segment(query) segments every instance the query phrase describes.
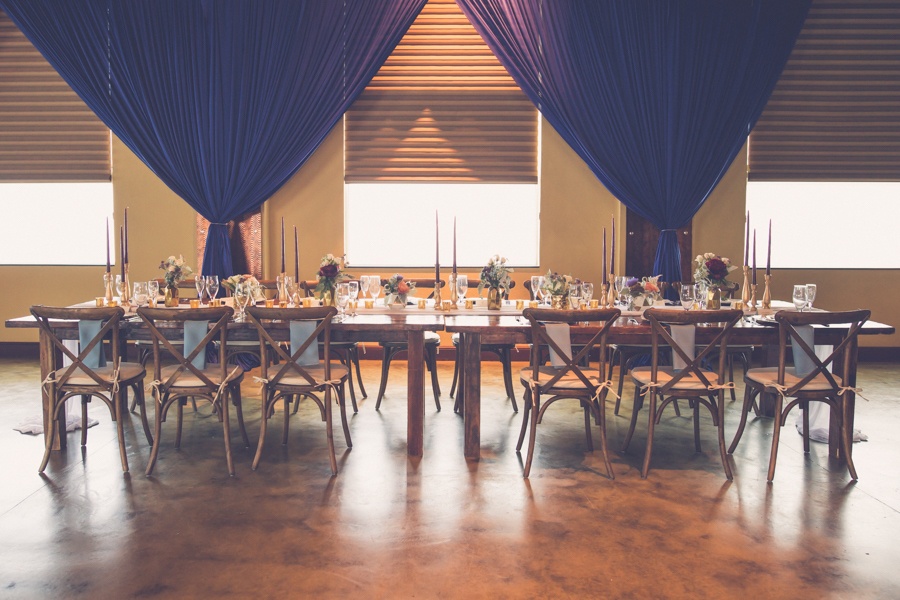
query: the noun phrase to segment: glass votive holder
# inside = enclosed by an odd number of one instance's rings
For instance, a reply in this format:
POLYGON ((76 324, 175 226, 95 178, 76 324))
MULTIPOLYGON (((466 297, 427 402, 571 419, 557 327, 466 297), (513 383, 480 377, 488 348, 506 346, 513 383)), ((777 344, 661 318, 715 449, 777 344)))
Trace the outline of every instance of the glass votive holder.
POLYGON ((474 300, 470 300, 469 299, 465 300, 465 308, 468 309, 473 309, 474 305, 474 300))
POLYGON ((424 299, 419 299, 418 302, 418 309, 425 309, 426 307, 426 300, 424 299))
POLYGON ((538 301, 534 300, 530 300, 532 301, 529 301, 529 308, 535 309, 538 308, 539 304, 538 301))
POLYGON ((446 300, 442 302, 442 310, 446 311, 450 311, 452 307, 452 303, 450 300, 446 300))
POLYGON ((96 307, 103 307, 105 304, 105 298, 103 297, 96 297, 95 299, 95 303, 96 307))
POLYGON ((358 301, 352 300, 349 303, 349 307, 350 309, 355 311, 358 307, 358 301))
POLYGON ((312 298, 307 297, 302 299, 302 306, 305 308, 310 308, 312 305, 312 298))
POLYGON ((372 300, 365 300, 364 303, 364 305, 366 309, 370 309, 374 308, 374 301, 372 300))
POLYGON ((192 309, 200 308, 200 300, 198 299, 190 299, 189 304, 192 309))
POLYGON ((599 301, 595 299, 591 299, 593 300, 590 300, 590 308, 593 309, 597 309, 599 306, 599 301))
POLYGON ((744 306, 742 301, 732 301, 732 308, 736 310, 743 310, 744 306))
POLYGON ((278 307, 284 309, 282 308, 287 308, 287 302, 286 300, 282 300, 278 302, 278 307))
POLYGON ((268 308, 273 308, 274 306, 274 299, 266 299, 265 302, 265 307, 268 308))
POLYGON ((523 310, 524 308, 524 300, 516 300, 516 310, 523 310))
MULTIPOLYGON (((149 297, 151 298, 148 298, 148 303, 149 307, 154 308, 158 307, 157 306, 157 298, 153 297, 149 297)), ((211 304, 211 306, 216 306, 213 304, 211 304)))

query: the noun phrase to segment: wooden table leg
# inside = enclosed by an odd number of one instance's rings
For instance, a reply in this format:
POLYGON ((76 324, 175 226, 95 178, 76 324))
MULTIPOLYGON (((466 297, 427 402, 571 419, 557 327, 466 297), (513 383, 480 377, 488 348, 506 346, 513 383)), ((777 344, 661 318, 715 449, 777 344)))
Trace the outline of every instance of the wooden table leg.
POLYGON ((460 386, 464 391, 464 430, 465 434, 464 451, 466 459, 480 460, 480 411, 481 347, 480 333, 463 333, 460 337, 460 348, 463 353, 464 377, 461 381, 460 386))
POLYGON ((423 456, 425 401, 424 331, 408 331, 408 428, 407 432, 408 456, 423 456))
MULTIPOLYGON (((61 364, 58 360, 54 362, 54 355, 59 352, 42 329, 39 337, 41 381, 45 381, 53 369, 54 364, 61 364)), ((65 405, 59 409, 59 416, 51 448, 55 450, 66 449, 66 424, 67 419, 65 405)), ((42 385, 41 387, 44 436, 48 435, 50 414, 50 399, 46 387, 42 385)))

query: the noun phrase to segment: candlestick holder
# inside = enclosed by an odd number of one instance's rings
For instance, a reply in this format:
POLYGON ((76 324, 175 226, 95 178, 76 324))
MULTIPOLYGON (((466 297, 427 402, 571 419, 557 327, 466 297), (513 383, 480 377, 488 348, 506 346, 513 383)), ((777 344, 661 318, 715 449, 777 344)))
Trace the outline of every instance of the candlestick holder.
POLYGON ((450 301, 452 306, 454 307, 458 304, 457 279, 457 273, 451 273, 448 279, 448 284, 450 288, 450 301))
POLYGON ((113 275, 110 273, 104 273, 103 278, 104 278, 105 294, 104 298, 105 300, 106 306, 110 306, 112 301, 114 297, 113 288, 113 275))
POLYGON ((607 308, 608 296, 608 290, 609 286, 608 283, 601 283, 601 292, 599 298, 599 308, 603 309, 607 308))
POLYGON ((742 302, 746 307, 749 303, 751 294, 750 292, 750 288, 749 269, 748 265, 743 265, 743 277, 742 298, 742 302))
POLYGON ((756 297, 757 285, 755 284, 751 284, 751 296, 749 305, 751 310, 756 310, 757 296, 756 297))
POLYGON ((613 273, 610 273, 609 278, 608 284, 609 288, 607 296, 607 307, 612 308, 616 306, 617 296, 614 283, 615 281, 615 277, 613 273))
POLYGON ((131 295, 129 275, 129 264, 125 263, 124 267, 123 290, 120 299, 122 304, 125 305, 129 304, 131 295))
POLYGON ((442 304, 441 282, 438 278, 435 282, 433 298, 434 302, 434 309, 438 311, 443 311, 442 304))
POLYGON ((770 283, 770 275, 765 275, 765 287, 763 296, 761 304, 762 308, 767 309, 771 309, 770 283))

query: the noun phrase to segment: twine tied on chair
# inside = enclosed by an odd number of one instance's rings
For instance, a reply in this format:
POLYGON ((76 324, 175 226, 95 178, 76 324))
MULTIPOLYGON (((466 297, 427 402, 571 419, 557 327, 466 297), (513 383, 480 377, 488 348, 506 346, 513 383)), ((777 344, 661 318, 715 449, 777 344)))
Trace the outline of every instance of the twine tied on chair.
POLYGON ((732 390, 736 389, 734 382, 729 382, 724 384, 718 385, 711 385, 707 386, 707 390, 709 391, 728 390, 732 390))
POLYGON ((119 378, 120 380, 120 370, 118 367, 113 371, 111 380, 112 386, 112 395, 115 396, 118 394, 120 387, 119 378))
POLYGON ((241 370, 241 366, 235 366, 231 373, 222 381, 213 397, 212 402, 214 408, 220 396, 229 383, 231 383, 231 379, 237 372, 241 370))
POLYGON ((51 371, 47 376, 41 383, 41 386, 48 395, 50 395, 49 387, 55 380, 55 371, 51 371))
POLYGON ((844 387, 840 387, 838 393, 839 396, 843 395, 844 393, 849 391, 862 398, 867 402, 870 400, 861 394, 862 390, 863 392, 862 388, 857 388, 849 386, 844 387))
POLYGON ((663 386, 664 384, 657 382, 650 382, 640 388, 640 396, 645 396, 647 392, 654 388, 658 388, 663 386))
POLYGON ((610 380, 606 380, 599 385, 596 392, 591 401, 598 401, 603 389, 606 389, 615 399, 619 399, 620 397, 613 389, 613 382, 610 380))
POLYGON ((786 386, 775 383, 771 383, 766 386, 775 389, 784 399, 788 399, 786 394, 789 388, 786 386))
POLYGON ((154 380, 144 387, 146 391, 150 391, 152 396, 158 400, 161 398, 161 393, 160 388, 163 382, 159 380, 154 380))
POLYGON ((254 382, 260 384, 260 397, 265 401, 265 386, 269 383, 268 379, 256 376, 253 377, 254 382))
POLYGON ((336 385, 343 383, 339 380, 328 380, 323 382, 317 382, 317 386, 327 386, 331 387, 333 391, 335 396, 335 400, 336 404, 340 404, 340 396, 336 385))

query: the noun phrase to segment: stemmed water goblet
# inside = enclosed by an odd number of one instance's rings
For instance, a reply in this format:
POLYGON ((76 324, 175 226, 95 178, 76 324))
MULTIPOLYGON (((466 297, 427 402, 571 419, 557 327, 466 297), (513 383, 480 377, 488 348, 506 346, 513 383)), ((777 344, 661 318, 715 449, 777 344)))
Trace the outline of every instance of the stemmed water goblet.
POLYGON ((238 313, 234 320, 237 322, 244 322, 244 311, 252 293, 252 286, 247 282, 242 282, 235 285, 233 296, 234 303, 238 309, 238 313))
POLYGON ((381 283, 381 279, 379 275, 370 276, 369 290, 369 294, 373 302, 377 299, 382 289, 381 283))
POLYGON ((815 299, 816 295, 817 288, 816 284, 806 284, 807 296, 807 310, 810 311, 813 309, 813 303, 815 299))
POLYGON ((132 298, 138 308, 148 303, 149 294, 147 284, 146 282, 135 282, 133 288, 133 294, 132 298))
POLYGON ((210 301, 216 297, 219 289, 219 277, 215 275, 211 275, 206 277, 206 290, 208 298, 210 301))
POLYGON ((680 291, 680 300, 684 310, 688 311, 692 309, 695 300, 694 297, 694 286, 689 284, 683 284, 680 291))
POLYGON ((351 292, 349 283, 339 283, 336 288, 336 299, 339 310, 338 321, 343 321, 346 310, 351 296, 351 292))
POLYGON ((456 281, 457 289, 457 293, 459 301, 462 305, 465 305, 465 296, 467 292, 468 288, 468 282, 467 275, 463 274, 458 274, 456 281))
POLYGON ((369 276, 364 275, 360 277, 360 287, 359 294, 364 300, 368 293, 369 286, 370 280, 369 276))
POLYGON ((540 305, 544 297, 542 287, 545 281, 544 276, 538 276, 531 276, 531 290, 535 300, 537 300, 540 305))
POLYGON ((589 282, 583 282, 581 285, 581 298, 583 303, 585 307, 589 307, 593 294, 593 284, 589 282))
MULTIPOLYGON (((346 283, 349 287, 349 297, 352 302, 357 302, 360 294, 360 285, 358 281, 350 281, 346 283)), ((351 315, 355 315, 355 309, 351 308, 351 315)))
POLYGON ((808 302, 807 289, 807 285, 795 285, 793 291, 793 302, 796 309, 801 313, 806 306, 808 302))
POLYGON ((120 299, 120 302, 124 294, 125 289, 125 285, 123 279, 121 275, 115 275, 115 290, 117 294, 120 299))
POLYGON ((625 291, 627 287, 626 283, 630 278, 626 276, 619 276, 615 278, 614 282, 616 293, 617 299, 620 304, 628 304, 624 297, 625 291))
POLYGON ((571 309, 576 310, 580 307, 581 303, 581 284, 572 282, 569 286, 568 296, 569 302, 571 309))
POLYGON ((151 305, 155 306, 159 293, 159 282, 155 280, 151 280, 147 282, 148 296, 151 301, 151 305))
POLYGON ((694 285, 694 293, 695 301, 699 304, 700 309, 705 310, 707 301, 707 289, 708 287, 706 283, 701 281, 694 285))
POLYGON ((202 305, 205 292, 206 288, 206 279, 202 276, 198 275, 195 279, 195 286, 197 291, 197 295, 200 303, 202 305))

